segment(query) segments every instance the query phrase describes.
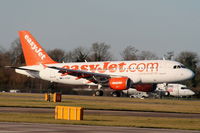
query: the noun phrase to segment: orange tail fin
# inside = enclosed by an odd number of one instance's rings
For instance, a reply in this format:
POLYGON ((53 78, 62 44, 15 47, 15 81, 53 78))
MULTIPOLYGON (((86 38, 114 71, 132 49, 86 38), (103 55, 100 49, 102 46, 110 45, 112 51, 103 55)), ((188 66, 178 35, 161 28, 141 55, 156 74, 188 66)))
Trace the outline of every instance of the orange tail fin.
POLYGON ((28 66, 32 65, 47 64, 52 64, 57 62, 53 61, 43 49, 40 45, 31 34, 27 31, 19 31, 19 35, 22 47, 23 52, 25 59, 27 67, 28 66))

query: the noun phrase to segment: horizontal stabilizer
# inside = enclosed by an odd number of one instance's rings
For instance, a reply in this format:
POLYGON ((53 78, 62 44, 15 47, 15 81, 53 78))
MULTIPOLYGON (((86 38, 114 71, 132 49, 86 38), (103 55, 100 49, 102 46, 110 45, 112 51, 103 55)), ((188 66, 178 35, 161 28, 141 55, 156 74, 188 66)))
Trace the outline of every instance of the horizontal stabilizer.
POLYGON ((30 69, 19 67, 9 66, 5 66, 5 68, 9 68, 14 69, 24 70, 34 72, 40 72, 38 70, 30 69))

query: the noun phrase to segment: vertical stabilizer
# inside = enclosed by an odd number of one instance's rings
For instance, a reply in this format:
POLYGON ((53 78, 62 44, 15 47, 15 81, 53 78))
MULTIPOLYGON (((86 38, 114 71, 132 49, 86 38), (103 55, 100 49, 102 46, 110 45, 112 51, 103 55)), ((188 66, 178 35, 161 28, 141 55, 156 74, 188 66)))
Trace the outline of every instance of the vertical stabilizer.
POLYGON ((57 63, 51 59, 41 46, 35 39, 28 31, 19 31, 20 43, 21 41, 22 48, 26 63, 27 66, 33 65, 46 64, 50 64, 57 63))

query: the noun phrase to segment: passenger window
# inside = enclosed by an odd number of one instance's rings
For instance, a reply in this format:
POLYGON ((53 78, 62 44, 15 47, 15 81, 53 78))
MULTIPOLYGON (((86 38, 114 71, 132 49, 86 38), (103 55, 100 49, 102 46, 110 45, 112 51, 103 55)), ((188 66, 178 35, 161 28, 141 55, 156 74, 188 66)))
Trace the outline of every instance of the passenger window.
POLYGON ((178 67, 176 66, 172 67, 175 69, 178 67))

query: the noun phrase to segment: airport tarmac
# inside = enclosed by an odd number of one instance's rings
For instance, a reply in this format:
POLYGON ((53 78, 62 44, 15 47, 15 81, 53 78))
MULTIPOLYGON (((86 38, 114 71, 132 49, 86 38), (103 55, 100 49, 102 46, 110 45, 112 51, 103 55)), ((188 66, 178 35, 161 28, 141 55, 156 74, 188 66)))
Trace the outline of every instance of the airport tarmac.
POLYGON ((126 127, 121 127, 103 126, 97 126, 79 125, 73 125, 55 124, 47 124, 29 123, 23 123, 5 122, 0 122, 0 133, 31 133, 35 132, 44 133, 134 133, 162 133, 200 133, 200 131, 185 130, 167 129, 148 128, 144 128, 126 127))
MULTIPOLYGON (((200 114, 184 113, 174 113, 156 112, 151 112, 133 111, 123 111, 105 110, 84 110, 84 114, 89 115, 103 115, 120 116, 133 116, 150 117, 163 117, 170 118, 168 117, 177 118, 187 118, 191 119, 195 118, 195 119, 199 118, 200 120, 200 114)), ((13 107, 0 107, 0 112, 7 112, 30 113, 54 113, 54 109, 52 108, 31 108, 13 107)))

